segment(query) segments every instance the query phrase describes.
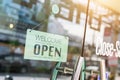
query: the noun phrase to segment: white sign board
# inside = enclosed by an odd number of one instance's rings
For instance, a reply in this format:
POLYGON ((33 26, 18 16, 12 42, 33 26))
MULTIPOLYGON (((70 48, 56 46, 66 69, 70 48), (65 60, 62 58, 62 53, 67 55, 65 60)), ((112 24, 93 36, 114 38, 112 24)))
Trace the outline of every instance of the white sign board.
POLYGON ((48 61, 57 61, 66 62, 67 57, 68 43, 68 37, 58 35, 47 33, 34 30, 28 29, 27 32, 26 40, 25 49, 24 58, 27 59, 41 60, 48 61))

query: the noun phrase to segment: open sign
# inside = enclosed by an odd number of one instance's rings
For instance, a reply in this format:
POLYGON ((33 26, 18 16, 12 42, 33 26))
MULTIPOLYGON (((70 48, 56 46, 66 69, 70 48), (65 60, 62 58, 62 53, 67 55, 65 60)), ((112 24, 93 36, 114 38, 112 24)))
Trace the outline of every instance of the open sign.
POLYGON ((59 35, 52 34, 38 31, 33 30, 29 29, 27 31, 26 41, 25 48, 24 58, 27 59, 41 60, 52 61, 57 61, 66 62, 67 57, 68 41, 68 37, 66 37, 59 35))

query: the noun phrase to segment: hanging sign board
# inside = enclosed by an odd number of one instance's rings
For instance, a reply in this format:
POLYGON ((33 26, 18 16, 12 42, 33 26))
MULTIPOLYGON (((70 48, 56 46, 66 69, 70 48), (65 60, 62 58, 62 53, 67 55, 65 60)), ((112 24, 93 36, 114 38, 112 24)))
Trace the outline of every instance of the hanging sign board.
POLYGON ((67 58, 68 41, 68 37, 66 37, 58 35, 48 33, 34 30, 28 29, 27 32, 25 47, 25 51, 24 56, 25 59, 42 60, 47 61, 57 61, 66 62, 67 58))

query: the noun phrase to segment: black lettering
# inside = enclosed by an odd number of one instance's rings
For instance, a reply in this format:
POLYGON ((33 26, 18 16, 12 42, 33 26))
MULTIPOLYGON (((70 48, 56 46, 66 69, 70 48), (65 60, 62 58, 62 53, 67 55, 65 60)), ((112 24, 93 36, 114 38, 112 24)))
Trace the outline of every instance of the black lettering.
POLYGON ((41 41, 44 41, 45 43, 45 36, 41 36, 41 41))
POLYGON ((40 51, 40 45, 39 44, 35 44, 34 47, 34 53, 35 55, 39 55, 40 51))
POLYGON ((58 51, 58 48, 55 48, 55 57, 57 53, 58 54, 60 58, 61 56, 61 47, 58 51))
POLYGON ((36 35, 35 34, 36 40, 40 41, 38 40, 45 41, 45 37, 44 36, 36 35))
POLYGON ((50 46, 49 49, 49 56, 54 56, 50 54, 54 51, 53 50, 54 46, 50 46))
POLYGON ((36 40, 40 40, 40 36, 39 35, 35 35, 36 39, 36 40))
POLYGON ((42 45, 42 54, 40 55, 44 55, 44 52, 48 50, 48 46, 46 45, 42 45))

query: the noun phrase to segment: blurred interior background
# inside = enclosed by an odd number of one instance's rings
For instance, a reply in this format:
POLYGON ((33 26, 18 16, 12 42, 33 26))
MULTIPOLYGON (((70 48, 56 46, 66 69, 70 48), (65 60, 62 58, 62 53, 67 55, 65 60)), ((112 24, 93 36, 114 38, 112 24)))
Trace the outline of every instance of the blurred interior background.
MULTIPOLYGON (((82 43, 84 31, 87 4, 88 0, 0 0, 0 73, 50 73, 54 66, 54 62, 44 61, 31 60, 27 60, 23 59, 26 35, 26 30, 28 29, 32 29, 61 35, 69 37, 69 41, 67 61, 66 63, 62 63, 62 66, 66 66, 72 68, 74 68, 75 63, 79 55, 81 55, 82 43), (40 26, 35 26, 38 25, 40 26)), ((120 74, 120 61, 119 57, 110 58, 109 56, 97 55, 96 54, 96 41, 97 37, 99 37, 104 41, 102 42, 111 43, 114 45, 115 52, 119 51, 118 52, 120 55, 120 12, 119 5, 120 1, 119 0, 113 1, 115 0, 90 0, 89 12, 88 17, 86 38, 85 40, 84 57, 86 57, 86 67, 92 66, 93 68, 91 69, 96 69, 96 71, 99 67, 98 63, 96 62, 100 59, 104 59, 106 62, 106 69, 109 73, 111 66, 115 66, 117 69, 117 74, 120 74), (116 43, 118 40, 118 45, 116 48, 116 43), (113 61, 114 60, 113 64, 111 61, 113 61)))

